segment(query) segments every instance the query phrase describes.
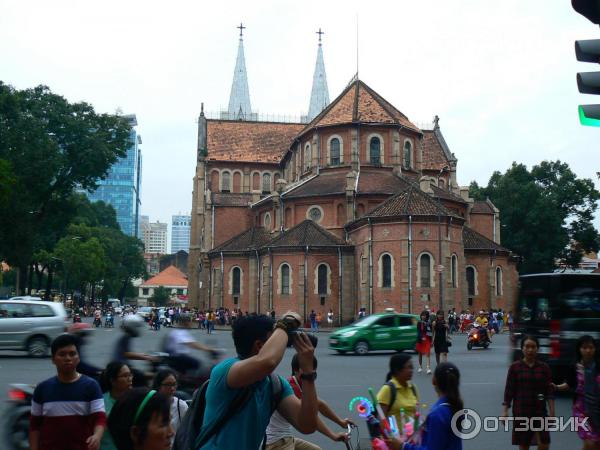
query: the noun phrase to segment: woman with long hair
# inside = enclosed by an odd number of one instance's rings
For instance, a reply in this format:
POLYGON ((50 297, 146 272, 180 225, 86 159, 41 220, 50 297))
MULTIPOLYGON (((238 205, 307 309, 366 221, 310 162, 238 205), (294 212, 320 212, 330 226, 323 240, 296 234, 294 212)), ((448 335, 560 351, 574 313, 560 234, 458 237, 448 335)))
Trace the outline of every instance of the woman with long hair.
POLYGON ((431 327, 428 318, 428 312, 424 310, 420 315, 420 319, 417 325, 417 337, 416 350, 418 353, 418 358, 419 366, 417 371, 418 373, 422 372, 422 364, 423 356, 426 356, 426 370, 427 374, 431 374, 430 363, 430 354, 432 338, 431 337, 431 327))
MULTIPOLYGON (((103 375, 104 383, 106 387, 106 391, 103 396, 106 414, 108 417, 116 401, 127 391, 132 387, 133 374, 127 365, 121 362, 112 362, 107 365, 103 375)), ((109 432, 105 431, 100 446, 100 450, 116 450, 113 440, 109 432)))
POLYGON ((386 377, 386 384, 382 386, 377 395, 377 401, 381 406, 382 410, 386 417, 394 416, 398 424, 405 422, 409 418, 414 419, 417 408, 417 404, 419 397, 416 387, 411 381, 413 373, 413 365, 410 355, 403 353, 394 354, 390 359, 389 366, 389 371, 386 377))
POLYGON ((433 334, 433 341, 436 361, 436 365, 442 362, 447 362, 448 346, 448 326, 444 318, 444 314, 443 310, 438 310, 435 319, 432 324, 433 334))
MULTIPOLYGON (((555 416, 553 393, 554 389, 551 382, 551 370, 547 364, 537 359, 539 343, 536 337, 527 334, 521 341, 522 359, 514 362, 509 368, 505 385, 503 416, 508 418, 508 410, 512 404, 513 417, 518 418, 547 417, 546 403, 549 403, 549 416, 555 416)), ((550 435, 548 431, 515 431, 519 428, 526 429, 523 422, 527 419, 515 419, 513 424, 512 445, 519 445, 519 450, 528 450, 536 438, 539 450, 548 450, 550 442, 550 435)))
MULTIPOLYGON (((443 362, 436 367, 432 379, 432 383, 439 397, 437 401, 432 407, 423 424, 422 428, 418 431, 421 443, 403 442, 394 439, 387 441, 389 446, 392 450, 462 450, 462 439, 455 434, 452 428, 452 421, 455 414, 463 409, 463 401, 461 397, 459 388, 460 382, 460 372, 453 363, 443 362)), ((461 429, 462 415, 455 424, 457 429, 461 429)))
POLYGON ((573 416, 583 421, 587 418, 587 426, 579 428, 578 433, 583 442, 583 450, 600 450, 600 361, 597 343, 591 335, 584 335, 577 340, 575 346, 575 365, 566 382, 553 387, 559 391, 570 391, 575 394, 573 405, 573 416))
POLYGON ((136 388, 128 391, 117 400, 108 419, 108 428, 114 440, 117 450, 170 450, 174 432, 170 423, 170 406, 168 398, 154 390, 146 388, 136 388))
POLYGON ((178 385, 178 380, 176 372, 170 369, 159 370, 154 379, 153 388, 168 398, 170 405, 171 425, 175 434, 182 420, 188 409, 188 406, 186 402, 175 396, 178 385))

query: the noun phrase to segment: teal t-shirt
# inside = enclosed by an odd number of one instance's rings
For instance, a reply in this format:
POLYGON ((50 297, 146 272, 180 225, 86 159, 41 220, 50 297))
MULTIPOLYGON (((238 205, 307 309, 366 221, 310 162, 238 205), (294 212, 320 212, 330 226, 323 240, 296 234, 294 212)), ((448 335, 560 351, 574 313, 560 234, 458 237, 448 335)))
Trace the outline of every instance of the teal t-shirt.
MULTIPOLYGON (((253 394, 243 408, 235 414, 200 450, 227 449, 258 449, 264 436, 268 424, 270 420, 272 391, 271 380, 269 376, 253 385, 253 394)), ((209 385, 206 394, 206 407, 203 422, 203 427, 210 427, 219 419, 224 416, 230 404, 241 389, 231 389, 227 384, 227 377, 229 370, 234 363, 238 362, 240 358, 231 358, 223 361, 214 367, 211 373, 209 385)), ((280 377, 282 388, 282 399, 294 393, 288 381, 280 377)))
MULTIPOLYGON (((100 450, 117 450, 115 445, 108 429, 106 428, 103 435, 100 445, 100 450)), ((107 392, 103 395, 105 407, 105 413, 107 417, 108 417, 116 401, 111 397, 110 392, 107 392)))

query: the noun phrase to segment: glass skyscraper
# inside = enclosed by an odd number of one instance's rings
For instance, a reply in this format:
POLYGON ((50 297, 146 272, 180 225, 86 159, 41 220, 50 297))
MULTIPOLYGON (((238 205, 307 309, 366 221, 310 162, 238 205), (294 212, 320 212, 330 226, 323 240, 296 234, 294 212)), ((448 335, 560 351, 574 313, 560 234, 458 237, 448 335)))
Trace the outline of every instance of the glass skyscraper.
POLYGON ((123 116, 129 121, 131 128, 129 139, 129 145, 126 156, 120 159, 110 168, 106 178, 98 181, 98 188, 93 192, 87 194, 90 201, 103 201, 113 206, 116 211, 117 219, 123 233, 132 236, 139 237, 139 222, 141 202, 140 192, 142 171, 141 136, 136 132, 137 120, 135 114, 123 116))
POLYGON ((189 253, 191 226, 191 215, 172 215, 171 236, 171 253, 175 253, 181 250, 189 253))

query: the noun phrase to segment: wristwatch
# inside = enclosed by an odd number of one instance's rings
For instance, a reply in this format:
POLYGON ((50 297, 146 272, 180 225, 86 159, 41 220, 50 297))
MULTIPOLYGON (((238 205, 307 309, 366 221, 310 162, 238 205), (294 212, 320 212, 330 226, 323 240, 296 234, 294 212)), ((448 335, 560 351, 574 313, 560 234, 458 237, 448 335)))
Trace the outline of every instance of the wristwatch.
POLYGON ((317 372, 315 371, 308 373, 303 373, 299 376, 302 380, 311 381, 315 381, 317 377, 317 372))
POLYGON ((275 324, 273 329, 275 330, 275 329, 279 328, 286 332, 287 334, 288 330, 288 324, 283 320, 278 320, 275 324))

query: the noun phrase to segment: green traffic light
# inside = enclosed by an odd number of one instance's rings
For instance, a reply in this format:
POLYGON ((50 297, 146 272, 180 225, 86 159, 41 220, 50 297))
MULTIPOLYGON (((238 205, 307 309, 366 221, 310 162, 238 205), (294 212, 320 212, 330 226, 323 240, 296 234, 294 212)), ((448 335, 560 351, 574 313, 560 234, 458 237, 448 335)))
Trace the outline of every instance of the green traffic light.
POLYGON ((579 105, 578 107, 580 123, 585 126, 600 127, 600 108, 596 105, 579 105))

